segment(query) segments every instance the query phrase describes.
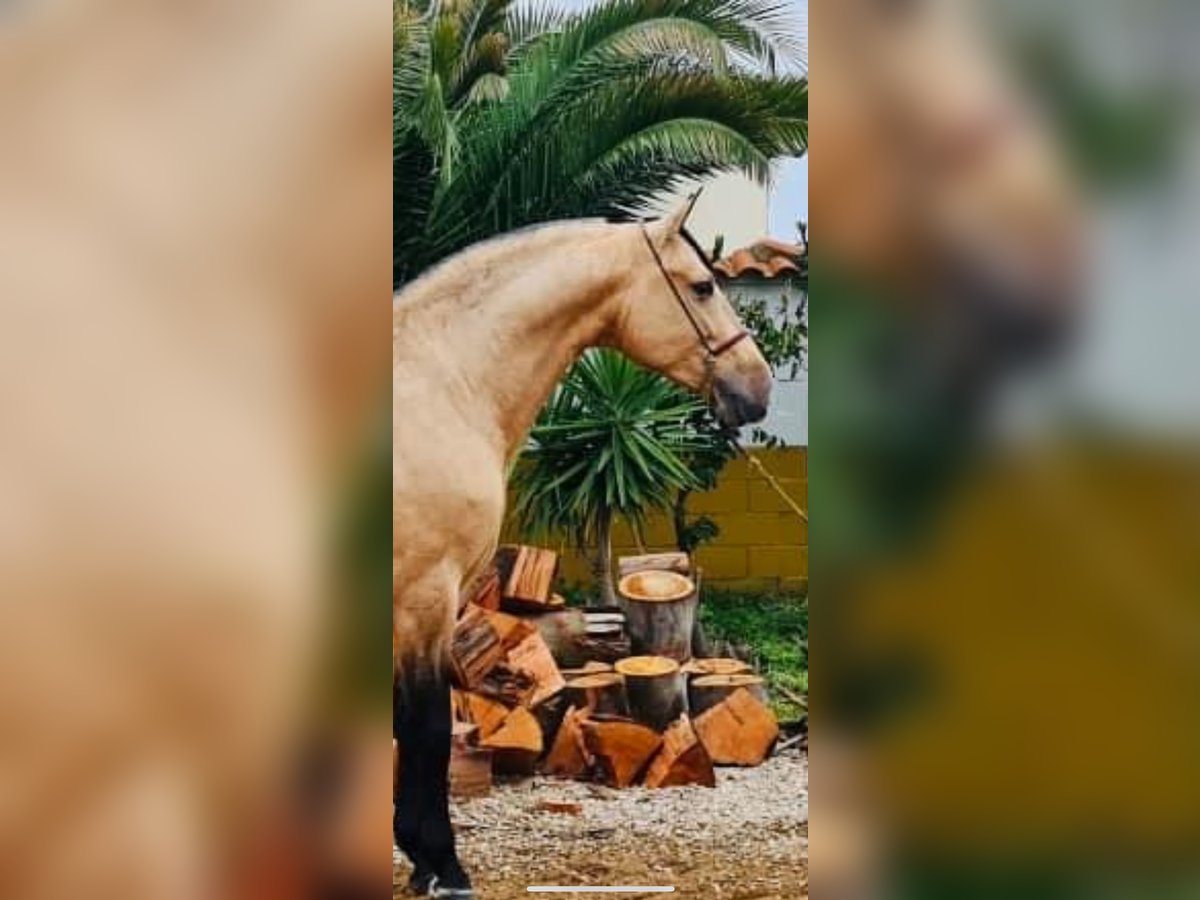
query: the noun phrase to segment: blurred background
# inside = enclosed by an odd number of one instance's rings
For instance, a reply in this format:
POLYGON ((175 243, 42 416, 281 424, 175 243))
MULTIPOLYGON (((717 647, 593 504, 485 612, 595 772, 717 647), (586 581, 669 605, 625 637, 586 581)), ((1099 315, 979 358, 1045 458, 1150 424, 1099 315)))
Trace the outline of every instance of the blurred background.
POLYGON ((3 3, 0 22, 0 417, 0 896, 12 898, 265 898, 389 896, 388 486, 374 458, 390 458, 387 299, 391 285, 390 20, 387 0, 153 3, 148 0, 3 3))
POLYGON ((1200 460, 1196 354, 1200 195, 1195 47, 1200 9, 1188 2, 1002 2, 822 0, 810 6, 810 61, 815 77, 811 179, 813 333, 819 336, 810 379, 811 631, 812 635, 811 881, 818 896, 959 897, 1179 897, 1200 895, 1200 712, 1200 460))

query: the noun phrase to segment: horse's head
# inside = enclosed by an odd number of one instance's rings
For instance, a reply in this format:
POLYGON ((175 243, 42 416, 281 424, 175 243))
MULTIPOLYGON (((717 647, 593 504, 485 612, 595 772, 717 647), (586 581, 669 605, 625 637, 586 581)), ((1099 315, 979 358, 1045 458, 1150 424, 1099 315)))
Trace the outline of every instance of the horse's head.
POLYGON ((692 205, 691 200, 667 216, 639 227, 632 240, 629 288, 623 300, 614 341, 621 350, 641 364, 708 398, 723 424, 737 426, 759 421, 766 415, 772 380, 770 367, 747 332, 716 279, 706 257, 683 227, 692 205))

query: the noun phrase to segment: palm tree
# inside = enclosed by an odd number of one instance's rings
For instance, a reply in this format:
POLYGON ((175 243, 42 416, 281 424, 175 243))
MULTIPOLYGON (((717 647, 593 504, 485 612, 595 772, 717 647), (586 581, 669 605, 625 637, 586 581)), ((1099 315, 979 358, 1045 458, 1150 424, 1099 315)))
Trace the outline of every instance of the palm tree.
POLYGON ((394 162, 395 280, 401 284, 443 257, 477 240, 537 221, 584 216, 630 217, 641 213, 646 199, 674 187, 680 180, 736 168, 764 182, 772 159, 804 152, 807 142, 807 79, 778 71, 802 55, 786 0, 602 0, 585 12, 564 15, 549 4, 514 8, 513 0, 395 0, 394 59, 394 162))

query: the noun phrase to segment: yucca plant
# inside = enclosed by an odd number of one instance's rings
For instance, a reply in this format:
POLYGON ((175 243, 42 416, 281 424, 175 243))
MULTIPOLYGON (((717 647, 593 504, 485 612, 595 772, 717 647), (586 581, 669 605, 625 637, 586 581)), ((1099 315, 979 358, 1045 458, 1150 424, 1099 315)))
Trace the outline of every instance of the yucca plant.
POLYGON ((602 604, 615 603, 612 569, 612 526, 618 518, 624 519, 639 534, 650 511, 669 510, 678 491, 698 484, 685 460, 688 455, 703 449, 706 438, 695 429, 691 420, 704 409, 702 402, 682 392, 659 375, 646 371, 612 350, 597 350, 586 353, 555 391, 531 434, 530 444, 512 477, 516 495, 514 511, 519 525, 528 536, 562 535, 591 557, 602 604))

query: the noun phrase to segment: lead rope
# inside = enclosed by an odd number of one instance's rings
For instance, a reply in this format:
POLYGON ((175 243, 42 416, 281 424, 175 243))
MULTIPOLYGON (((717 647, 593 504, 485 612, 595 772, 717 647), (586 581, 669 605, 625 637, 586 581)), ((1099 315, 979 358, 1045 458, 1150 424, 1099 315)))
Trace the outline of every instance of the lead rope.
POLYGON ((768 484, 786 505, 803 521, 807 524, 809 520, 807 512, 800 506, 798 502, 787 493, 779 482, 757 457, 751 453, 735 438, 729 438, 732 444, 738 453, 744 457, 750 465, 768 484))

